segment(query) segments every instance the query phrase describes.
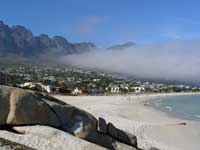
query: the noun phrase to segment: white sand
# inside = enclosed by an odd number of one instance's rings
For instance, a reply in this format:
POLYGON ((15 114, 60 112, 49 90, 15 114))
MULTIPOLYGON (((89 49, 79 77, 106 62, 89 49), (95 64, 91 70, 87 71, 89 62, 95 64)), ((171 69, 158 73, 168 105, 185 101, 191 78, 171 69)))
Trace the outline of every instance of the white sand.
POLYGON ((200 122, 191 121, 182 119, 175 118, 148 106, 144 106, 142 102, 149 99, 155 98, 159 98, 162 96, 171 95, 175 94, 152 94, 154 95, 126 96, 79 96, 75 97, 71 96, 55 96, 55 97, 85 110, 91 113, 97 117, 103 117, 107 122, 111 122, 117 127, 132 133, 136 135, 138 139, 138 144, 140 148, 148 149, 151 147, 155 147, 159 148, 163 150, 200 150, 200 122), (185 121, 188 125, 176 125, 185 121))

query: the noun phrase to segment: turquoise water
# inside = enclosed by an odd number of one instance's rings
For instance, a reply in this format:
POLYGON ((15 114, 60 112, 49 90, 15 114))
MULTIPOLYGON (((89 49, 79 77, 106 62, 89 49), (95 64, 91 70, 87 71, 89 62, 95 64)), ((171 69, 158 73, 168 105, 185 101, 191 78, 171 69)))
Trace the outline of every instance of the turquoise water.
POLYGON ((183 117, 187 117, 187 118, 200 120, 200 95, 185 95, 183 96, 169 96, 161 98, 157 104, 156 105, 156 106, 165 111, 171 112, 175 114, 179 115, 183 117))

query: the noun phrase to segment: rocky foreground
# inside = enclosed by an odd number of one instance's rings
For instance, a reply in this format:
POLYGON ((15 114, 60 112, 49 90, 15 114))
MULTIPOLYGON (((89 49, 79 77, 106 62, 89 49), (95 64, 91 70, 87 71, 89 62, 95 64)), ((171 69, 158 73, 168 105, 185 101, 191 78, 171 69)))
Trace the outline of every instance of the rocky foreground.
POLYGON ((34 150, 34 149, 21 144, 10 141, 2 138, 0 138, 0 146, 1 150, 34 150))
MULTIPOLYGON (((27 146, 34 149, 49 150, 57 149, 58 150, 62 150, 71 149, 69 150, 78 149, 88 150, 91 149, 105 149, 128 150, 139 150, 137 143, 137 137, 134 135, 117 128, 111 123, 103 118, 96 119, 94 116, 89 113, 78 108, 63 102, 57 99, 44 94, 33 92, 11 87, 4 86, 0 86, 0 124, 1 128, 0 133, 0 137, 3 137, 11 148, 12 150, 12 142, 16 144, 22 145, 22 147, 17 149, 23 149, 23 145, 27 146), (8 141, 12 141, 11 143, 8 141)), ((4 148, 1 144, 0 148, 4 148)))

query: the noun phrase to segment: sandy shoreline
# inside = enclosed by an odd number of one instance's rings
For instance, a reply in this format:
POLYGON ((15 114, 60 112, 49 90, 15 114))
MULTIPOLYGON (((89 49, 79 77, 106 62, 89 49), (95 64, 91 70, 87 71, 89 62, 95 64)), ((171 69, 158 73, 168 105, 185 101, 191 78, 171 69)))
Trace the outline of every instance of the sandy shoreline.
POLYGON ((144 106, 144 102, 154 99, 158 99, 164 96, 183 95, 194 94, 192 93, 173 93, 169 94, 156 94, 134 95, 112 96, 75 96, 77 97, 69 96, 62 96, 54 95, 59 99, 83 109, 91 113, 97 117, 103 117, 107 122, 111 122, 119 128, 135 134, 138 138, 138 144, 140 148, 147 149, 151 147, 156 147, 165 150, 199 150, 200 144, 200 122, 178 118, 172 117, 165 113, 148 106, 144 106), (184 125, 177 125, 184 122, 188 124, 184 125))

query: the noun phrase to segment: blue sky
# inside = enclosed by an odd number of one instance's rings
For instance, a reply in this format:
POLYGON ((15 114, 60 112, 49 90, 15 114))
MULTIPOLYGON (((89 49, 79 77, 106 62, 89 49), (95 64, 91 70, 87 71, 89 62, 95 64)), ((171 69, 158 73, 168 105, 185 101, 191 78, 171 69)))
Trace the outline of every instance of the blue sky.
POLYGON ((0 7, 0 20, 3 20, 7 24, 11 26, 17 24, 23 25, 32 30, 35 35, 46 33, 51 36, 56 35, 61 35, 65 37, 70 41, 74 42, 89 41, 94 42, 98 45, 109 45, 131 41, 138 43, 152 43, 177 39, 188 39, 199 38, 200 32, 200 0, 2 0, 0 7))

